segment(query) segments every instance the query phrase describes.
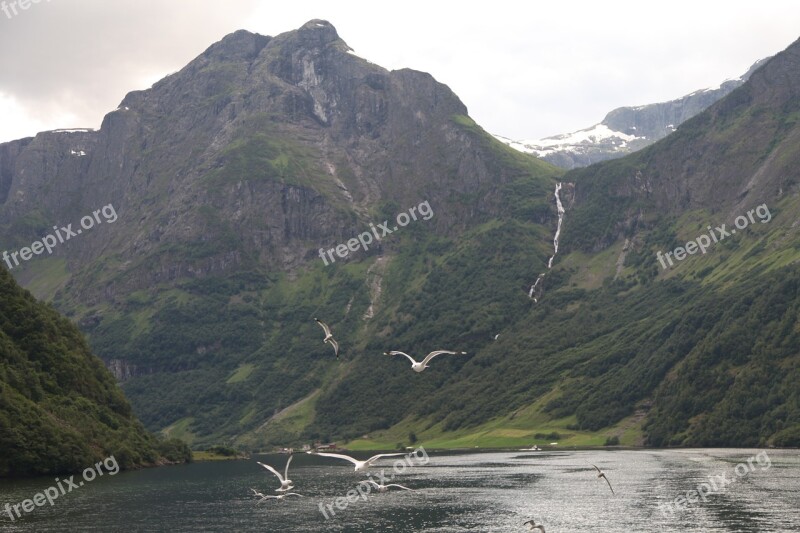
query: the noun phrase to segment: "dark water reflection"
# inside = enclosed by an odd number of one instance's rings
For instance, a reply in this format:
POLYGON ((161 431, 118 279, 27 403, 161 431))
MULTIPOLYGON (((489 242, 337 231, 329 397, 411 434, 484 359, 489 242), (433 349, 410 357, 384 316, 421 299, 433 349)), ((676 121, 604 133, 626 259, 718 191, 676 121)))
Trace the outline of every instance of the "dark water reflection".
MULTIPOLYGON (((644 451, 583 451, 487 453, 431 455, 429 464, 411 467, 394 480, 418 491, 372 494, 349 504, 345 510, 336 509, 334 502, 367 477, 340 461, 300 454, 295 457, 290 476, 304 498, 256 504, 248 488, 253 487, 268 495, 278 485, 253 461, 206 463, 141 471, 100 478, 13 523, 4 511, 0 516, 0 531, 63 532, 195 532, 202 531, 273 532, 502 532, 527 531, 521 524, 532 517, 546 526, 548 533, 595 531, 629 533, 680 530, 694 532, 800 532, 800 455, 797 451, 767 450, 770 467, 753 462, 746 475, 738 478, 734 469, 760 450, 648 450, 644 451), (732 480, 723 490, 671 514, 662 506, 714 476, 725 475, 732 480), (617 494, 613 496, 602 479, 598 479, 590 463, 598 464, 607 474, 617 494), (328 520, 320 510, 331 504, 336 516, 328 510, 328 520)), ((20 503, 53 484, 53 478, 0 483, 0 505, 20 503)), ((284 464, 285 455, 258 458, 276 464, 284 464)), ((374 468, 392 473, 391 461, 374 468)))

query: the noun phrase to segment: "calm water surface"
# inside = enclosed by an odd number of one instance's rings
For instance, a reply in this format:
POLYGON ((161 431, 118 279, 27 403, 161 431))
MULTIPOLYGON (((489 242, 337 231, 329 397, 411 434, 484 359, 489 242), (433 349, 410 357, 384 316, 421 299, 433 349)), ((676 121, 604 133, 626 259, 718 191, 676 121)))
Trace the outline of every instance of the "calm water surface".
MULTIPOLYGON (((428 464, 413 466, 394 479, 418 492, 373 493, 341 510, 334 507, 335 516, 324 517, 319 506, 333 503, 367 477, 342 461, 296 454, 289 474, 302 498, 257 504, 249 489, 253 487, 266 494, 274 494, 276 479, 254 463, 256 459, 283 466, 287 456, 261 456, 249 461, 203 463, 103 476, 14 522, 3 512, 0 516, 0 532, 200 532, 204 531, 261 532, 505 532, 528 531, 521 523, 533 517, 549 532, 657 532, 668 531, 713 532, 800 532, 800 452, 768 449, 768 462, 745 464, 761 450, 703 450, 513 452, 456 454, 431 454, 428 464), (709 476, 725 476, 731 482, 722 490, 672 515, 660 506, 708 481, 709 476), (596 464, 607 473, 617 495, 597 475, 589 463, 596 464), (734 469, 744 463, 747 471, 740 477, 734 469)), ((0 483, 0 506, 18 503, 54 484, 54 478, 0 483)), ((392 461, 384 461, 372 470, 393 475, 392 461)))

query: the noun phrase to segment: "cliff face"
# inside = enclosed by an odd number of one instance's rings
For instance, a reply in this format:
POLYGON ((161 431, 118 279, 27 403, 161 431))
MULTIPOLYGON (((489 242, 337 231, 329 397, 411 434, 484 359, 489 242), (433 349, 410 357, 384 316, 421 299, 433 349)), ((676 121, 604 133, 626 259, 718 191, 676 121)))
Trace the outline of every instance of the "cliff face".
MULTIPOLYGON (((608 226, 602 242, 612 242, 636 226, 635 220, 646 212, 661 217, 679 216, 689 211, 706 210, 722 222, 732 223, 733 218, 762 203, 775 204, 797 193, 800 131, 798 124, 800 75, 800 41, 762 65, 746 83, 702 113, 689 120, 676 132, 655 145, 618 161, 609 161, 570 173, 568 177, 578 182, 576 198, 589 211, 596 211, 599 205, 607 206, 605 219, 615 219, 614 227, 608 226)), ((596 246, 583 240, 582 246, 596 246)))
MULTIPOLYGON (((100 131, 47 133, 0 147, 0 224, 7 225, 10 242, 21 246, 50 226, 74 221, 109 203, 121 214, 119 223, 94 229, 90 238, 77 239, 54 253, 67 261, 69 270, 75 272, 109 251, 115 264, 106 266, 107 282, 98 284, 97 275, 81 287, 83 301, 94 304, 120 291, 128 292, 184 277, 194 277, 233 271, 256 263, 281 270, 294 269, 316 255, 316 244, 347 240, 377 206, 390 201, 402 209, 426 199, 434 205, 453 197, 479 193, 480 200, 466 211, 444 211, 431 224, 444 235, 458 232, 472 219, 495 217, 502 209, 495 186, 520 174, 515 165, 497 165, 496 147, 476 137, 460 99, 429 75, 411 70, 389 72, 354 55, 327 21, 311 21, 298 30, 272 38, 239 31, 215 44, 179 72, 145 90, 128 94, 118 109, 106 115, 100 131)), ((532 160, 526 164, 548 172, 547 167, 532 160)))
MULTIPOLYGON (((218 404, 231 374, 263 376, 258 404, 270 411, 305 394, 326 374, 317 361, 286 376, 284 361, 291 344, 280 337, 307 319, 311 304, 355 319, 359 328, 381 308, 366 304, 393 275, 368 282, 358 263, 382 254, 386 261, 415 242, 439 241, 439 249, 480 225, 504 216, 539 224, 545 236, 557 217, 549 198, 559 169, 503 146, 473 122, 458 97, 428 74, 408 69, 389 71, 355 55, 328 21, 313 20, 298 29, 271 38, 242 31, 226 36, 182 69, 146 90, 129 93, 97 131, 56 131, 0 146, 0 178, 5 199, 0 206, 0 230, 6 250, 18 250, 70 223, 77 229, 81 218, 109 205, 119 215, 12 269, 20 281, 78 321, 112 371, 123 382, 136 409, 151 427, 159 429, 194 414, 198 395, 218 404), (318 249, 335 247, 362 232, 393 217, 426 201, 434 215, 373 246, 360 256, 324 270, 318 249), (291 383, 289 394, 264 389, 274 382, 291 383), (320 292, 295 294, 289 282, 320 292), (257 364, 248 361, 261 351, 257 364), (533 196, 519 201, 519 192, 533 196)), ((218 430, 223 416, 240 432, 239 419, 249 407, 241 398, 212 416, 213 422, 194 421, 201 435, 218 430)), ((302 343, 294 348, 315 356, 318 346, 302 343)), ((536 245, 545 253, 546 238, 536 245)))
MULTIPOLYGON (((413 431, 423 438, 511 431, 529 444, 538 424, 564 431, 566 443, 616 434, 633 443, 705 445, 792 442, 800 413, 788 400, 797 391, 791 368, 798 308, 787 303, 769 311, 770 300, 795 294, 798 282, 798 51, 797 43, 759 68, 747 82, 655 144, 631 155, 567 173, 498 142, 472 121, 456 95, 429 75, 411 70, 388 71, 354 55, 328 22, 316 20, 275 38, 238 31, 214 45, 179 72, 145 90, 129 94, 97 131, 51 132, 0 146, 0 180, 6 193, 0 209, 0 233, 6 250, 13 251, 100 210, 94 227, 12 269, 22 283, 74 318, 120 381, 135 411, 150 428, 199 444, 226 442, 254 448, 371 434, 393 446, 413 431), (775 216, 673 270, 661 271, 655 256, 765 202, 775 216), (419 376, 382 352, 399 349, 419 356, 438 348, 469 352, 467 356, 437 359, 434 370, 419 376), (369 247, 324 263, 318 251, 340 247, 375 223, 392 231, 369 247), (343 350, 337 363, 313 317, 330 323, 343 350), (742 414, 737 403, 749 389, 754 397, 780 399, 742 414), (403 226, 396 216, 427 203, 431 215, 403 226), (558 227, 560 246, 550 269, 558 227), (685 397, 700 398, 687 409, 685 397)), ((658 127, 642 117, 641 128, 658 127)))

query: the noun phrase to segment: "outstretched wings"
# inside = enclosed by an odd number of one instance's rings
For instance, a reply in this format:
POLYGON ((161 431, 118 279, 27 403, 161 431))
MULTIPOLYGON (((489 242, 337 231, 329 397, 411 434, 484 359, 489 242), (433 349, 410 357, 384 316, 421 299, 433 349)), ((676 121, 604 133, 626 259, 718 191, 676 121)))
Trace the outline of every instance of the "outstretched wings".
MULTIPOLYGON (((259 462, 256 463, 258 464, 266 469, 275 475, 281 482, 282 484, 285 479, 284 478, 279 472, 269 465, 259 462)), ((288 469, 288 464, 287 467, 288 469)))
POLYGON ((336 358, 338 359, 339 353, 339 347, 338 343, 335 339, 331 338, 327 341, 327 342, 331 344, 333 346, 335 353, 336 358))
POLYGON ((313 319, 322 327, 326 337, 330 336, 331 335, 331 331, 328 325, 325 323, 321 321, 316 318, 313 319))
POLYGON ((361 462, 349 456, 341 454, 329 453, 317 452, 313 454, 316 455, 335 458, 346 460, 357 466, 361 462))
POLYGON ((289 467, 290 464, 293 458, 293 455, 290 455, 285 468, 284 479, 284 480, 289 479, 288 473, 289 467))
POLYGON ((371 464, 381 458, 386 457, 390 457, 403 456, 407 454, 401 453, 393 453, 391 454, 379 454, 369 458, 366 462, 366 463, 371 464))
POLYGON ((398 355, 402 355, 404 356, 411 361, 412 365, 417 363, 417 362, 414 358, 407 354, 403 352, 397 351, 391 351, 386 353, 386 354, 391 356, 398 355))
POLYGON ((407 487, 397 484, 389 484, 385 486, 388 487, 397 487, 404 490, 410 491, 414 491, 414 489, 411 489, 407 487))
POLYGON ((612 486, 611 485, 607 477, 606 477, 604 473, 602 476, 606 481, 610 489, 611 489, 612 495, 615 495, 615 493, 612 486))
POLYGON ((445 350, 439 350, 431 352, 427 355, 423 361, 422 360, 423 365, 427 365, 433 358, 439 355, 445 354, 452 355, 466 355, 466 352, 456 352, 445 350))

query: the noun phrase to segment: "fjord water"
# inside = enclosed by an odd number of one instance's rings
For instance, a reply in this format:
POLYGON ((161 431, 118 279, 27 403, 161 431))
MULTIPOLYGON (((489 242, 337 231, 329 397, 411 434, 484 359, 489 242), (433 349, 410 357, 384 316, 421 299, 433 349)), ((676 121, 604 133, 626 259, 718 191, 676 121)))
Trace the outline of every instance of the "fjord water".
MULTIPOLYGON (((548 533, 596 531, 630 533, 677 530, 695 532, 784 532, 800 530, 800 453, 787 450, 767 450, 770 466, 754 461, 741 478, 734 469, 760 450, 641 450, 633 451, 580 451, 431 454, 428 464, 413 466, 393 480, 419 491, 367 495, 366 501, 359 499, 326 520, 318 504, 331 504, 366 477, 344 462, 297 453, 289 472, 298 492, 308 497, 257 504, 249 489, 253 487, 268 495, 278 486, 274 477, 255 464, 256 459, 282 466, 287 456, 262 456, 246 461, 216 462, 138 471, 100 478, 13 523, 5 513, 0 518, 0 530, 47 532, 197 532, 206 531, 259 532, 501 532, 528 531, 522 523, 531 518, 545 525, 548 533), (709 476, 726 476, 730 483, 721 491, 671 516, 657 507, 708 481, 709 476), (603 468, 616 491, 615 497, 589 464, 603 468)), ((0 506, 24 500, 53 484, 52 478, 0 483, 0 506)), ((372 470, 392 475, 392 463, 385 461, 372 470)))

